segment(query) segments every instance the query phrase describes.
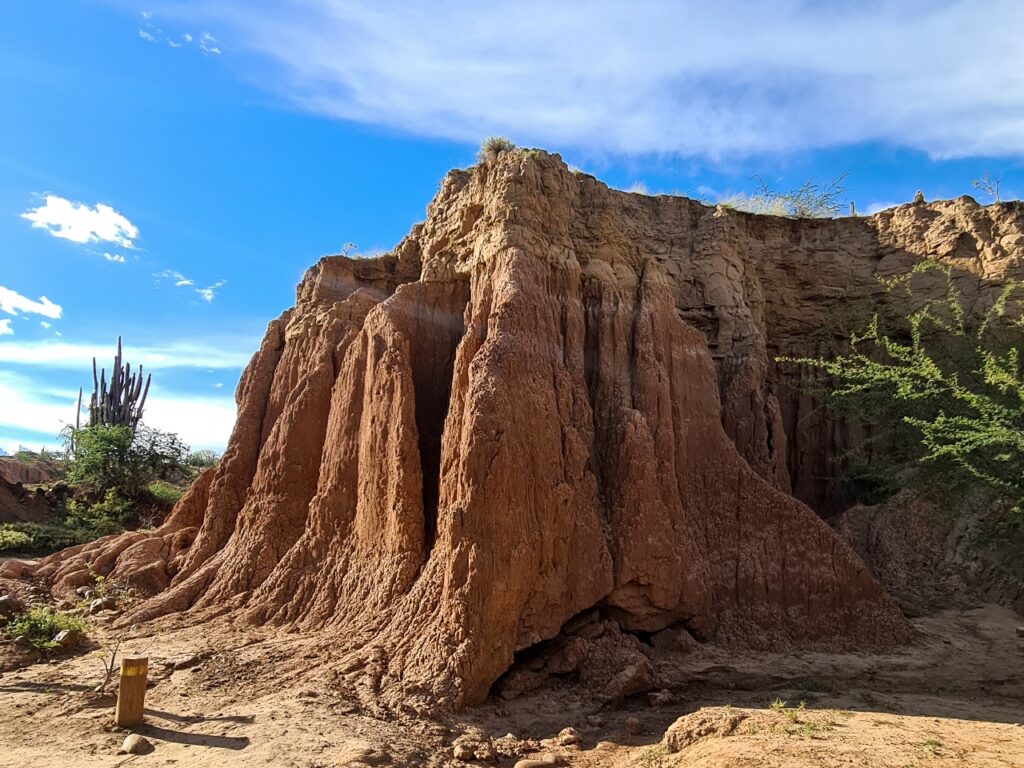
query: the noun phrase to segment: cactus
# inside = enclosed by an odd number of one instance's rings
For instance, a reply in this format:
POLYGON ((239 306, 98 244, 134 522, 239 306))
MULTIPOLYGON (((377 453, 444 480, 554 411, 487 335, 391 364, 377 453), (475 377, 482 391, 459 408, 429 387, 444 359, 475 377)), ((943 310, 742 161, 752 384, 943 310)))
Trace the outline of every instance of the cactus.
MULTIPOLYGON (((143 369, 141 364, 133 375, 130 363, 122 363, 122 338, 118 336, 117 351, 108 384, 105 368, 101 369, 98 377, 96 359, 92 361, 93 389, 88 408, 89 418, 88 426, 111 425, 123 425, 135 429, 141 419, 151 380, 151 374, 147 375, 143 384, 143 369)), ((76 420, 76 430, 80 428, 81 405, 83 392, 80 387, 76 420)))

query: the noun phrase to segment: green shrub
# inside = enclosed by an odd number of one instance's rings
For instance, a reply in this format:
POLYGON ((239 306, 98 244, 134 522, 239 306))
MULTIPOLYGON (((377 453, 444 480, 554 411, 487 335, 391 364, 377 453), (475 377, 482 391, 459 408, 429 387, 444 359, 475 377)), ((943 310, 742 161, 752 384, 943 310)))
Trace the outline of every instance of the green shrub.
POLYGON ((0 552, 22 551, 27 550, 31 547, 32 541, 31 537, 22 531, 16 529, 10 524, 2 524, 0 527, 0 552))
POLYGON ((184 491, 180 488, 162 481, 157 481, 149 485, 147 489, 150 496, 156 501, 167 506, 172 506, 178 502, 184 494, 184 491))
POLYGON ((516 149, 516 145, 506 138, 495 136, 491 136, 484 139, 477 154, 478 161, 482 163, 486 163, 497 158, 502 152, 511 151, 516 149))
POLYGON ((197 469, 204 469, 216 465, 220 459, 219 455, 214 451, 204 449, 190 452, 184 460, 186 466, 197 469))
POLYGON ((48 606, 32 606, 25 612, 14 617, 3 627, 3 632, 11 637, 24 637, 26 641, 37 649, 45 651, 57 648, 58 644, 54 639, 59 632, 66 630, 84 633, 88 625, 83 619, 64 612, 57 611, 48 606))
POLYGON ((71 458, 67 478, 69 484, 101 498, 113 490, 123 499, 137 499, 151 482, 168 478, 181 471, 188 448, 177 436, 140 425, 135 429, 120 425, 103 425, 68 431, 65 435, 71 458))
POLYGON ((71 528, 94 532, 96 537, 112 534, 123 530, 134 509, 134 503, 121 497, 116 490, 111 489, 106 492, 102 501, 93 503, 79 500, 69 501, 66 523, 71 528))
POLYGON ((24 537, 24 543, 7 548, 0 546, 0 551, 23 551, 34 554, 48 554, 62 549, 91 541, 106 534, 93 529, 71 526, 65 523, 13 523, 0 525, 0 543, 8 536, 17 536, 19 541, 24 537))
POLYGON ((883 283, 889 291, 907 291, 907 305, 919 307, 905 317, 887 320, 877 313, 864 331, 852 337, 849 352, 830 358, 786 359, 821 371, 834 383, 829 402, 873 426, 881 437, 875 440, 890 449, 879 452, 876 462, 887 463, 904 458, 939 471, 927 479, 941 478, 964 487, 979 482, 992 486, 1021 507, 1024 503, 1024 385, 1019 351, 1024 342, 1018 282, 1008 281, 984 317, 969 319, 948 265, 923 260, 908 274, 883 283), (923 299, 913 291, 915 277, 936 274, 945 279, 945 291, 939 298, 923 299))
POLYGON ((30 465, 35 465, 40 463, 57 461, 61 458, 58 452, 49 450, 44 446, 37 452, 21 447, 11 457, 22 463, 30 465))

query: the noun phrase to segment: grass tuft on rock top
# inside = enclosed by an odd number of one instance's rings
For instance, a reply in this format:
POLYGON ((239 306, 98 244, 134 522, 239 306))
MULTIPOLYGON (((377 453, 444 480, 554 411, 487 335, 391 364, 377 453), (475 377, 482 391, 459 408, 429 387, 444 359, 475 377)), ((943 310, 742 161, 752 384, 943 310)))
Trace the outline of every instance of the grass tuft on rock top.
POLYGON ((491 136, 484 139, 477 154, 478 161, 482 163, 486 163, 495 159, 503 152, 512 151, 516 149, 516 145, 507 138, 496 136, 491 136))

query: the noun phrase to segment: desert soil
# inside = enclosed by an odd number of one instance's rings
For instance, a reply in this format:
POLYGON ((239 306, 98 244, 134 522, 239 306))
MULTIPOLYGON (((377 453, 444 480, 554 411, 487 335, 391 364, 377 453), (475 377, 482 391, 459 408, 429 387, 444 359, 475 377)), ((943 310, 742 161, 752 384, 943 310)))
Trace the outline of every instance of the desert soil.
POLYGON ((386 716, 361 712, 320 673, 321 652, 308 638, 236 627, 224 620, 190 627, 146 625, 124 641, 122 652, 145 652, 151 661, 145 725, 137 729, 156 747, 149 755, 116 755, 126 733, 112 725, 113 694, 93 691, 102 676, 101 645, 115 634, 101 623, 92 632, 96 647, 79 655, 33 663, 11 642, 0 648, 0 766, 176 766, 332 768, 336 766, 462 766, 452 756, 453 742, 492 743, 501 767, 532 754, 556 753, 564 765, 597 768, 704 766, 1023 766, 1024 754, 1024 640, 1015 634, 1021 618, 1001 607, 984 606, 969 610, 949 611, 915 620, 918 642, 894 654, 737 654, 703 645, 690 654, 652 651, 659 679, 667 693, 639 697, 615 706, 602 706, 570 683, 508 702, 496 700, 440 722, 408 715, 386 716), (577 739, 557 736, 567 727, 576 729, 577 739))

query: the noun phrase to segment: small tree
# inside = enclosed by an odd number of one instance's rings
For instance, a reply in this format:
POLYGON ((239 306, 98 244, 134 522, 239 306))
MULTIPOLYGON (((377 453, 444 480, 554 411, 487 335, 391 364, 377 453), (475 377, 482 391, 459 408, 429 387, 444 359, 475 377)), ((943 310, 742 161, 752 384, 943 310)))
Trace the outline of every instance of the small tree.
POLYGON ((993 203, 1001 203, 1001 194, 1000 190, 1001 180, 999 176, 992 177, 989 172, 985 171, 982 177, 971 182, 973 188, 992 198, 993 203))
POLYGON ((940 467, 947 478, 986 483, 1016 501, 1018 510, 1024 502, 1024 380, 1019 353, 1024 340, 1019 282, 1008 281, 984 317, 971 319, 953 282, 950 266, 924 260, 908 274, 883 283, 889 291, 904 290, 911 304, 921 304, 900 322, 889 324, 876 314, 863 332, 852 337, 849 352, 830 358, 782 359, 819 369, 836 383, 831 394, 833 403, 848 408, 865 421, 883 427, 889 424, 909 430, 915 444, 911 457, 924 464, 940 467), (921 302, 912 289, 913 278, 927 273, 939 273, 946 282, 943 296, 921 302))

